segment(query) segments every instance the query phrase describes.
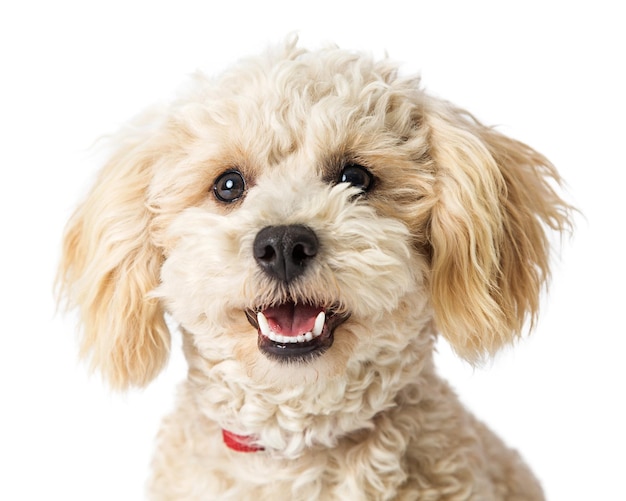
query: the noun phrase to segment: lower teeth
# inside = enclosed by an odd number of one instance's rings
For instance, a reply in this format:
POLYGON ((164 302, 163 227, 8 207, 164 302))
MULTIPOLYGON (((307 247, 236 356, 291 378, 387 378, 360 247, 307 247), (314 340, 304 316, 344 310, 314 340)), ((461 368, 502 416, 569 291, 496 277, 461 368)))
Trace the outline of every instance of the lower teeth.
POLYGON ((276 334, 272 332, 270 335, 266 336, 269 339, 274 342, 284 344, 292 344, 308 342, 314 339, 313 333, 309 332, 296 336, 284 336, 276 334))

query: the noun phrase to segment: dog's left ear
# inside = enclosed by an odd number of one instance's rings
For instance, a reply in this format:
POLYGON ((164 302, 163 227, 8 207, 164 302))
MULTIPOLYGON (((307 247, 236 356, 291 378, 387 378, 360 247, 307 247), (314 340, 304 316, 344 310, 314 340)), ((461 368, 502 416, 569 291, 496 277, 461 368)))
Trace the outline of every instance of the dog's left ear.
POLYGON ((431 155, 436 165, 436 200, 433 207, 429 233, 432 270, 431 283, 433 304, 437 326, 459 355, 471 362, 479 361, 519 335, 527 318, 534 322, 538 309, 541 290, 549 275, 549 243, 545 227, 560 231, 569 227, 570 207, 557 195, 555 188, 560 182, 559 175, 547 159, 529 147, 481 124, 467 113, 446 103, 438 102, 426 114, 424 121, 429 129, 431 155))

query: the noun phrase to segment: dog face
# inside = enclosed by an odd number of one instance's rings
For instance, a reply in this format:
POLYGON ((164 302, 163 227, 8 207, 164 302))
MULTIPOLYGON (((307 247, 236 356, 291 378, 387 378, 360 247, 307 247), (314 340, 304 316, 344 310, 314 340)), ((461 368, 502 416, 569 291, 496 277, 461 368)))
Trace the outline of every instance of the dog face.
POLYGON ((223 378, 283 389, 332 380, 351 380, 366 367, 409 365, 430 356, 433 323, 462 357, 475 362, 516 337, 526 317, 536 315, 540 289, 548 274, 548 246, 544 226, 562 229, 567 225, 567 207, 553 190, 558 176, 548 161, 530 148, 481 125, 466 112, 422 92, 417 78, 401 78, 392 64, 332 48, 308 54, 291 43, 278 50, 242 64, 213 82, 199 76, 190 92, 161 114, 147 114, 123 135, 119 148, 101 172, 97 183, 68 225, 60 274, 63 290, 80 310, 84 328, 82 350, 116 387, 146 384, 157 374, 167 357, 170 340, 162 312, 167 311, 183 328, 191 369, 205 374, 220 365, 223 378))
POLYGON ((175 215, 165 234, 171 243, 161 272, 161 284, 157 292, 173 316, 190 332, 203 359, 223 360, 236 359, 255 379, 282 385, 336 375, 352 361, 374 361, 383 349, 398 354, 408 341, 399 325, 389 333, 390 318, 411 303, 423 325, 428 318, 424 285, 425 260, 406 225, 392 216, 394 210, 389 206, 391 189, 386 190, 378 170, 387 168, 355 153, 341 158, 333 152, 332 160, 324 159, 330 138, 306 146, 273 164, 256 158, 253 164, 262 166, 257 172, 246 168, 251 158, 236 163, 218 164, 207 178, 209 188, 202 206, 187 208, 175 215))
POLYGON ((320 83, 311 83, 310 62, 286 60, 271 69, 264 84, 246 84, 246 73, 238 74, 238 88, 220 85, 209 107, 198 105, 207 115, 199 122, 203 132, 187 132, 193 139, 191 155, 202 163, 186 165, 183 170, 162 169, 151 181, 151 205, 158 208, 156 237, 166 256, 157 293, 173 316, 191 333, 203 359, 236 359, 257 379, 282 385, 337 375, 351 360, 374 361, 382 348, 399 354, 408 340, 400 326, 387 336, 392 316, 411 304, 422 324, 428 320, 424 282, 427 268, 425 250, 408 224, 412 217, 397 210, 412 199, 411 208, 425 221, 432 195, 432 166, 422 159, 427 147, 423 137, 406 139, 414 110, 397 110, 408 115, 403 124, 391 109, 399 99, 371 68, 361 68, 357 61, 346 61, 348 67, 336 75, 320 61, 318 70, 331 71, 320 83), (351 79, 363 79, 362 87, 371 86, 365 96, 353 92, 351 79), (195 192, 199 202, 181 205, 179 194, 195 192), (183 187, 179 178, 190 180, 183 187))

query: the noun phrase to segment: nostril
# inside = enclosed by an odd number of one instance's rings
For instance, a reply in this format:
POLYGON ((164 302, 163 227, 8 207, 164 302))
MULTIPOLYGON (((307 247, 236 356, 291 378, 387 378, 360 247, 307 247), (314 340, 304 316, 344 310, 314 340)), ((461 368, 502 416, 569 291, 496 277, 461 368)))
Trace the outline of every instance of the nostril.
POLYGON ((292 255, 294 262, 299 263, 300 263, 305 260, 310 256, 305 250, 304 246, 302 245, 296 245, 293 250, 292 255))
POLYGON ((292 253, 292 257, 295 263, 301 263, 305 261, 310 258, 314 257, 317 253, 317 242, 308 242, 306 243, 296 243, 293 248, 292 253))
POLYGON ((268 245, 261 249, 260 249, 258 254, 254 254, 256 258, 264 261, 270 261, 276 258, 276 252, 272 246, 268 245))

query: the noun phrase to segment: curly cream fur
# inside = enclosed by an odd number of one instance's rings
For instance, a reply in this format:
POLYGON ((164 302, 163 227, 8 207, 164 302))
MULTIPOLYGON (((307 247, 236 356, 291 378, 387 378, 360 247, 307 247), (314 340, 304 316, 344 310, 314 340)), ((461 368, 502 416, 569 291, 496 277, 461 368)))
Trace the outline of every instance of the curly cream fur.
POLYGON ((307 53, 292 41, 259 57, 243 62, 214 81, 199 74, 185 96, 159 114, 149 113, 123 134, 120 147, 68 224, 59 279, 62 292, 80 311, 83 328, 82 351, 116 388, 148 385, 167 360, 170 340, 163 316, 166 311, 180 324, 190 374, 181 387, 177 410, 163 422, 150 490, 150 498, 168 500, 232 499, 361 500, 542 500, 541 488, 519 457, 465 410, 433 367, 433 345, 440 332, 461 356, 474 363, 517 338, 527 317, 536 318, 540 290, 548 276, 549 251, 545 228, 566 229, 569 208, 556 194, 559 176, 547 160, 527 146, 486 127, 464 111, 423 92, 417 78, 400 78, 393 63, 331 47, 307 53), (336 329, 334 345, 323 355, 307 362, 279 363, 263 355, 257 347, 257 331, 246 321, 245 310, 280 303, 286 299, 330 306, 351 316, 336 329), (259 269, 252 252, 255 235, 269 225, 305 224, 317 234, 321 249, 301 279, 287 284, 275 281, 259 269), (235 168, 243 173, 248 188, 243 199, 224 205, 212 195, 212 185, 222 172, 235 168), (335 181, 343 164, 352 162, 366 166, 375 176, 374 188, 362 197, 356 189, 335 181), (265 450, 251 454, 232 451, 222 443, 221 429, 253 437, 265 450))

